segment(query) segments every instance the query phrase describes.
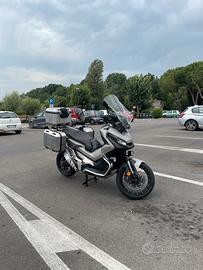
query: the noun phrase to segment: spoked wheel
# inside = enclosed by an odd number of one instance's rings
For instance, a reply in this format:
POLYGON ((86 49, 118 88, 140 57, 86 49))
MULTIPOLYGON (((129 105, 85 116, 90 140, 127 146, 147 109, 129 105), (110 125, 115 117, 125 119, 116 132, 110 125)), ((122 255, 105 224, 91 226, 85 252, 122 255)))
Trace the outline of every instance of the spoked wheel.
POLYGON ((63 153, 59 153, 57 156, 56 160, 57 166, 58 169, 61 174, 67 177, 71 176, 75 174, 75 171, 66 160, 63 153))
POLYGON ((153 189, 155 182, 155 178, 153 172, 150 167, 146 164, 142 162, 138 171, 139 176, 138 178, 140 179, 135 179, 132 174, 128 168, 123 168, 117 175, 116 182, 120 192, 130 199, 137 200, 141 199, 145 197, 150 194, 153 189))
POLYGON ((191 119, 192 120, 188 120, 185 124, 186 129, 190 131, 193 131, 197 129, 198 127, 198 125, 196 121, 191 119))

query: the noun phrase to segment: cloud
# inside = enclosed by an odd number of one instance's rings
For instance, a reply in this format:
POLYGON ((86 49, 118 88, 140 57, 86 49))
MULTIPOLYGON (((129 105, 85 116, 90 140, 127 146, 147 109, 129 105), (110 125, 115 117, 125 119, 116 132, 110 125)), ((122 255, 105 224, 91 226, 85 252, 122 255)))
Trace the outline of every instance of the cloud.
POLYGON ((30 90, 34 88, 43 86, 48 84, 51 83, 67 85, 80 81, 84 78, 85 74, 70 74, 65 73, 63 74, 59 74, 42 70, 34 69, 36 68, 29 69, 18 67, 13 66, 3 69, 5 70, 0 70, 0 97, 4 97, 7 94, 15 90, 17 90, 21 93, 25 91, 30 90), (13 80, 15 77, 15 84, 14 84, 13 80), (14 89, 13 85, 15 85, 14 89), (1 89, 6 89, 4 90, 1 89))
MULTIPOLYGON (((0 7, 0 91, 4 90, 11 89, 19 89, 28 90, 36 86, 41 86, 54 80, 64 83, 64 74, 70 74, 69 78, 81 78, 81 74, 85 75, 91 62, 96 58, 103 59, 105 72, 124 71, 128 74, 150 72, 159 75, 169 68, 188 64, 188 63, 203 59, 203 19, 202 15, 203 5, 203 0, 128 0, 122 1, 116 0, 11 0, 1 0, 0 7), (30 72, 34 78, 30 78, 26 72, 30 72), (16 78, 14 69, 17 73, 18 78, 16 78), (5 80, 9 76, 9 81, 5 80)), ((67 83, 72 81, 67 78, 67 83)))

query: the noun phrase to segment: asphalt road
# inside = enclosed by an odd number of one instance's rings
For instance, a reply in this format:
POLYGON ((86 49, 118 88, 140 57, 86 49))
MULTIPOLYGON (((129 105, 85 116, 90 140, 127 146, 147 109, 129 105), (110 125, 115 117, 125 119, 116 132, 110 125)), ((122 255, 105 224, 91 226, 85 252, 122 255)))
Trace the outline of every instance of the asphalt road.
MULTIPOLYGON (((56 168, 55 161, 56 154, 43 148, 42 139, 43 130, 31 130, 26 127, 21 135, 0 135, 0 270, 60 269, 83 270, 111 269, 116 270, 128 269, 151 270, 198 270, 203 269, 203 137, 203 131, 189 132, 179 127, 176 119, 165 119, 155 120, 137 120, 133 123, 131 131, 136 144, 134 152, 136 157, 146 161, 156 173, 156 185, 153 192, 146 199, 139 201, 131 201, 121 195, 115 184, 115 177, 93 183, 87 188, 81 185, 84 179, 82 175, 76 175, 68 179, 59 174, 56 168)), ((98 136, 99 125, 94 127, 98 136)))

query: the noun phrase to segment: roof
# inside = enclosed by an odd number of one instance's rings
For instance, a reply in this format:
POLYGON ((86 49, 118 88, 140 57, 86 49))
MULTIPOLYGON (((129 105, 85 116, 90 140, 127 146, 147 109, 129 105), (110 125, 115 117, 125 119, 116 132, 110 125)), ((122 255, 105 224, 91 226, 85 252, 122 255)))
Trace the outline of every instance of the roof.
POLYGON ((12 111, 0 111, 0 113, 15 113, 12 111))

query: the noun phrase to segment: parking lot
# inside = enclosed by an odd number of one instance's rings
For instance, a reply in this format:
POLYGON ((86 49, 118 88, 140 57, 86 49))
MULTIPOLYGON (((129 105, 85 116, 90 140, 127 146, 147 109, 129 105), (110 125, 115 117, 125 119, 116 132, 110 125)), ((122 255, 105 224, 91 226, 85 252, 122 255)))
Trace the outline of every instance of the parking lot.
MULTIPOLYGON (((43 130, 24 128, 21 135, 9 134, 0 136, 0 270, 58 269, 85 270, 109 269, 116 270, 138 269, 143 270, 198 270, 203 269, 203 143, 203 131, 187 131, 179 127, 176 119, 142 119, 135 120, 130 131, 134 139, 135 145, 134 153, 136 157, 143 160, 153 168, 156 178, 156 184, 154 190, 146 199, 139 201, 132 201, 122 196, 115 185, 115 177, 90 183, 89 187, 82 186, 84 175, 77 174, 69 179, 58 173, 55 162, 56 154, 43 148, 43 130)), ((98 136, 99 125, 94 126, 98 136)))

